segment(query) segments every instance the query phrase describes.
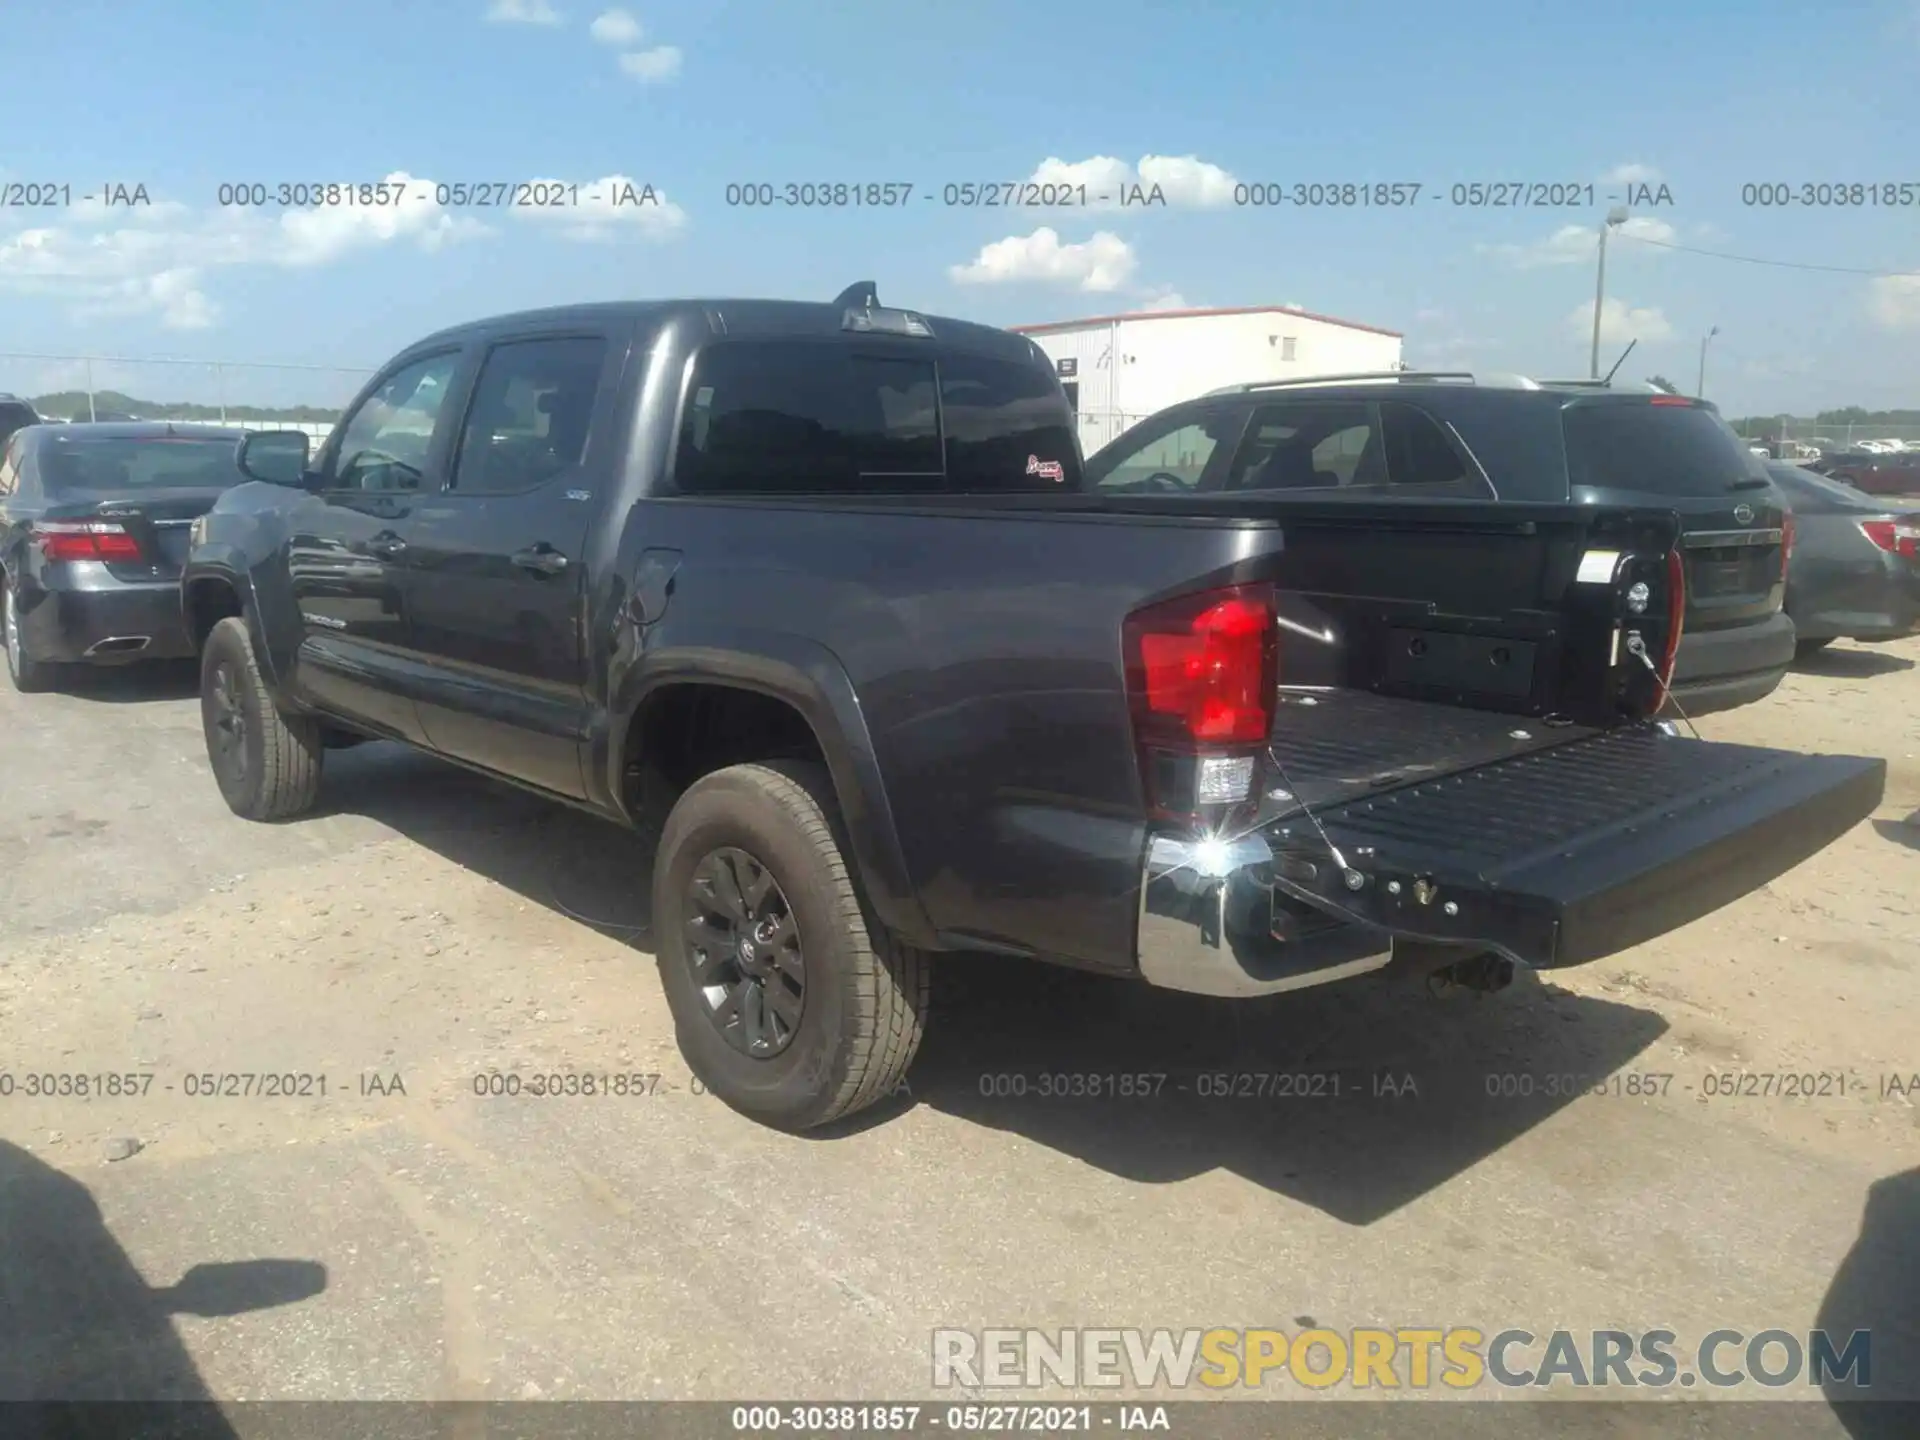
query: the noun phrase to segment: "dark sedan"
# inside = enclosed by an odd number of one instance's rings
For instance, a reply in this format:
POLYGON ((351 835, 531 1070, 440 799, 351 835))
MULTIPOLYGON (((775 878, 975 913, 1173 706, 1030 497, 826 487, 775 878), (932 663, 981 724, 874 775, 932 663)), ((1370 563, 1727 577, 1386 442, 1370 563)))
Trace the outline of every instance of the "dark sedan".
POLYGON ((234 464, 239 430, 152 422, 128 424, 35 425, 18 431, 0 453, 0 624, 10 679, 22 692, 48 689, 63 665, 188 657, 194 653, 179 610, 178 578, 189 544, 189 526, 227 489, 245 480, 234 464))
POLYGON ((1795 541, 1788 573, 1785 607, 1794 624, 1801 655, 1821 648, 1840 637, 1875 643, 1903 638, 1920 630, 1920 510, 1889 509, 1858 490, 1795 465, 1773 461, 1766 468, 1795 517, 1795 541))

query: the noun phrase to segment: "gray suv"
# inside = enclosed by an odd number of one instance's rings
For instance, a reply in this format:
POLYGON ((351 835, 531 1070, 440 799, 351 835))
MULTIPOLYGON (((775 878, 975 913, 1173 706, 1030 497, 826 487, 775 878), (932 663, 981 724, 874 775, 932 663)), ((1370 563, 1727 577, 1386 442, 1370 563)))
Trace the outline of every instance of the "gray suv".
POLYGON ((1670 706, 1693 717, 1762 699, 1777 686, 1795 655, 1795 630, 1783 607, 1793 524, 1764 467, 1709 402, 1641 387, 1450 372, 1403 371, 1241 385, 1175 405, 1137 424, 1087 460, 1086 483, 1098 491, 1207 497, 1207 510, 1232 509, 1231 495, 1400 496, 1409 501, 1467 499, 1656 507, 1680 514, 1687 602, 1670 706))

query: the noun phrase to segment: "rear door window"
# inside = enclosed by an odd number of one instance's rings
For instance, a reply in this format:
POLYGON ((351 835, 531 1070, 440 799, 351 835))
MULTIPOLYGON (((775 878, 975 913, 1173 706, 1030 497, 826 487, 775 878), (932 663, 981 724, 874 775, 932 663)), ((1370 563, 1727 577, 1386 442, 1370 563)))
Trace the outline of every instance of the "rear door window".
POLYGON ((1300 400, 1260 407, 1254 416, 1226 480, 1227 490, 1319 490, 1388 484, 1384 445, 1372 406, 1364 401, 1300 400))
POLYGON ((1724 496, 1738 481, 1767 478, 1763 465, 1716 412, 1696 406, 1612 401, 1568 406, 1562 418, 1572 486, 1672 496, 1724 496))

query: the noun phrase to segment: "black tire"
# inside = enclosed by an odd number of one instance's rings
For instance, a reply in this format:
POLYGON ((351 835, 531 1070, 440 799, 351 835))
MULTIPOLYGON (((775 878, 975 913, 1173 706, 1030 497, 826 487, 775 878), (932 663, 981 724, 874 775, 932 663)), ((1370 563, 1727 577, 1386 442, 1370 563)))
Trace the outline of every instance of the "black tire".
POLYGON ((236 815, 268 823, 297 817, 313 808, 321 780, 324 751, 319 723, 309 718, 286 716, 275 706, 263 680, 244 618, 221 618, 210 634, 201 656, 201 710, 209 761, 224 799, 236 815))
POLYGON ((0 647, 4 647, 8 676, 16 691, 27 694, 43 693, 55 687, 56 676, 53 666, 26 656, 18 628, 14 597, 10 587, 0 582, 0 647))
POLYGON ((1824 649, 1833 643, 1833 637, 1813 639, 1803 639, 1796 641, 1795 658, 1803 658, 1818 652, 1824 649))
POLYGON ((897 1091, 919 1047, 929 1009, 931 956, 901 943, 867 915, 843 856, 830 781, 821 766, 800 763, 739 764, 702 777, 681 796, 664 823, 654 865, 653 916, 657 961, 683 1056, 702 1087, 742 1114, 784 1131, 810 1130, 863 1109, 897 1091), (750 1054, 715 1016, 716 1008, 696 981, 692 956, 715 948, 694 946, 689 931, 702 920, 695 894, 696 876, 715 854, 744 855, 770 875, 796 936, 805 978, 799 1017, 776 1054, 750 1054))

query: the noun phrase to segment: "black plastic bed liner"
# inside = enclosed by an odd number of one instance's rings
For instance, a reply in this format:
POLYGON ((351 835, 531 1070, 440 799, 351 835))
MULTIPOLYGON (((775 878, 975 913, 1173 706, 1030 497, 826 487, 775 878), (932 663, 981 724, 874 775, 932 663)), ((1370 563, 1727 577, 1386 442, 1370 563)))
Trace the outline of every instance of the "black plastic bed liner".
MULTIPOLYGON (((1885 761, 1863 757, 1819 756, 1673 737, 1648 726, 1572 738, 1314 810, 1321 827, 1368 882, 1359 893, 1327 887, 1323 898, 1345 914, 1416 938, 1483 943, 1541 968, 1583 963, 1656 937, 1736 900, 1819 851, 1871 813, 1884 795, 1885 761)), ((1439 749, 1459 754, 1459 740, 1439 749)))

